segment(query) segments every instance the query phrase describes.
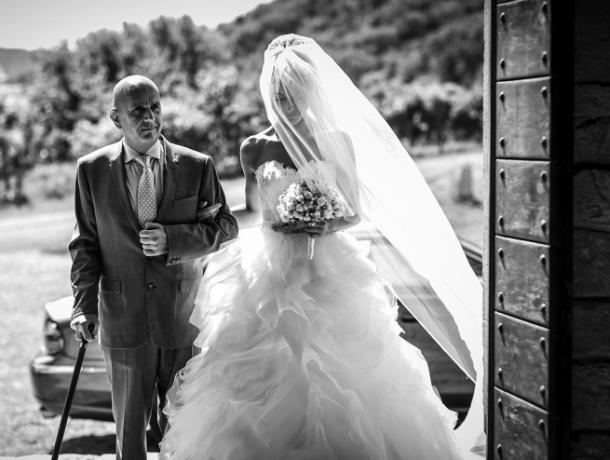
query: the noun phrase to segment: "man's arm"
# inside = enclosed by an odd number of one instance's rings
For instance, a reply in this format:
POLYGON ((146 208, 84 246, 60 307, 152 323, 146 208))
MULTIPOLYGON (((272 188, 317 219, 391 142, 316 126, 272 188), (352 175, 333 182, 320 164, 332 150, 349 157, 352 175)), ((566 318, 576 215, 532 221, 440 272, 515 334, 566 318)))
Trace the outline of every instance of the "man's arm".
POLYGON ((209 200, 208 205, 221 204, 215 216, 194 223, 163 225, 167 236, 167 264, 172 265, 207 255, 218 250, 221 244, 236 238, 238 231, 238 225, 228 206, 216 171, 211 159, 207 159, 204 167, 200 197, 201 201, 205 199, 209 200))
POLYGON ((96 321, 98 313, 98 287, 102 269, 101 258, 95 216, 89 182, 83 166, 80 162, 77 166, 77 174, 75 190, 75 211, 76 221, 72 237, 68 247, 72 258, 71 279, 74 301, 71 326, 76 330, 76 326, 83 324, 83 319, 88 318, 87 323, 96 321))

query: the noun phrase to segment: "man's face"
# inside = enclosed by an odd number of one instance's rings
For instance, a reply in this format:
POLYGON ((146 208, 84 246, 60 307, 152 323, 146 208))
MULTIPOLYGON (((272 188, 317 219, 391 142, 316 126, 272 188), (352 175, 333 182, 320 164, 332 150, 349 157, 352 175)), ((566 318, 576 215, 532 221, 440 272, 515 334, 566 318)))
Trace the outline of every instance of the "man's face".
POLYGON ((128 145, 140 153, 144 153, 158 140, 162 126, 160 96, 158 92, 155 88, 148 85, 140 85, 129 89, 118 100, 115 108, 111 113, 111 118, 122 131, 128 145))

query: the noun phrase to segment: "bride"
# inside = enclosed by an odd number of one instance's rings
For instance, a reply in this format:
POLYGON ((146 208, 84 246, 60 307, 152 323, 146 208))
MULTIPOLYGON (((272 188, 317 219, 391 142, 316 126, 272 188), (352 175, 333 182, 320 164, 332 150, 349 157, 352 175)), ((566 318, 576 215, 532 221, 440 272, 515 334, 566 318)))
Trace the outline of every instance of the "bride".
POLYGON ((411 159, 381 116, 313 39, 292 34, 275 38, 266 49, 260 86, 271 127, 243 142, 241 154, 248 192, 257 191, 258 203, 249 199, 250 207, 260 207, 264 223, 241 233, 239 240, 210 259, 191 320, 201 331, 196 343, 203 350, 178 374, 170 392, 168 412, 170 426, 161 446, 162 459, 266 460, 387 459, 442 460, 465 458, 467 448, 483 429, 479 378, 470 414, 458 430, 454 430, 456 415, 444 406, 432 387, 427 364, 419 350, 400 338, 393 298, 399 298, 472 380, 482 374, 481 287, 445 217, 411 159), (307 203, 286 200, 295 189, 316 194, 319 214, 299 213, 307 203), (343 230, 355 225, 381 242, 367 247, 343 230))

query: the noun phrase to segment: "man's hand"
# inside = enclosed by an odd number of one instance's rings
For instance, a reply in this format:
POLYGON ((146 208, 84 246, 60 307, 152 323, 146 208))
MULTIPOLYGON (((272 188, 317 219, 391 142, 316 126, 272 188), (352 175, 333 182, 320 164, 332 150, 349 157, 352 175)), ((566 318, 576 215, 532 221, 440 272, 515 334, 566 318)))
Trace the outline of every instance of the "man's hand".
POLYGON ((145 229, 139 232, 139 236, 143 251, 146 256, 151 257, 166 254, 168 253, 167 235, 163 226, 158 223, 150 222, 146 224, 145 229))
POLYGON ((70 324, 71 328, 75 331, 75 336, 77 340, 81 340, 81 337, 88 342, 90 342, 96 339, 99 329, 99 321, 97 315, 83 314, 85 315, 77 316, 70 324))

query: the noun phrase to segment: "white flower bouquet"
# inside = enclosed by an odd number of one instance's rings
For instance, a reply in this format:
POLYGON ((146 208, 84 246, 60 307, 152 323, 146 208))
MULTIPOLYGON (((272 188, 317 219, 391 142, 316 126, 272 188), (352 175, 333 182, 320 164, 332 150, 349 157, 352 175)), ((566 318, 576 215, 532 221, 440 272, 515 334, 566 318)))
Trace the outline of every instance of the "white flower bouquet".
MULTIPOLYGON (((315 179, 306 180, 301 178, 287 187, 280 196, 277 208, 282 222, 289 224, 301 223, 314 225, 340 218, 345 216, 346 207, 338 192, 333 188, 315 179)), ((312 260, 314 252, 314 237, 308 233, 308 257, 312 260)))

